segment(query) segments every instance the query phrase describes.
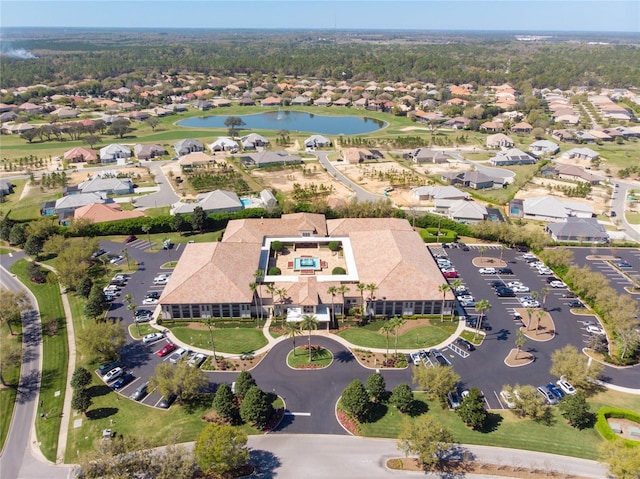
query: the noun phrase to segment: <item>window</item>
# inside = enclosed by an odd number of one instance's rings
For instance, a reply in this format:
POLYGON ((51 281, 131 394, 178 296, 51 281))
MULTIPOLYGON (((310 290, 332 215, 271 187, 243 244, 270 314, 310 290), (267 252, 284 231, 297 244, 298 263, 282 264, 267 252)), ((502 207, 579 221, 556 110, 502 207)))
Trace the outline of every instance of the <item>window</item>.
POLYGON ((315 307, 313 306, 303 306, 303 314, 311 314, 315 313, 315 307))

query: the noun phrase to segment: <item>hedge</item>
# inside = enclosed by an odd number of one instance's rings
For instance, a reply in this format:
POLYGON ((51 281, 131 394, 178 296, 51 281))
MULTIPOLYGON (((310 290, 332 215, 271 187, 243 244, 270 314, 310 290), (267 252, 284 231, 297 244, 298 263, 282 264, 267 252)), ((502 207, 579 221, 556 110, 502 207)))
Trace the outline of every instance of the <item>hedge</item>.
POLYGON ((446 230, 450 230, 455 231, 458 235, 467 236, 473 236, 471 230, 468 225, 440 216, 432 214, 428 214, 415 218, 415 226, 422 228, 436 228, 440 227, 441 231, 446 230))
MULTIPOLYGON (((595 426, 596 430, 600 433, 603 438, 607 440, 614 440, 620 438, 611 429, 606 418, 616 418, 625 419, 636 422, 640 425, 640 414, 629 410, 610 407, 602 407, 597 412, 597 418, 595 426)), ((622 439, 627 447, 631 447, 640 446, 640 438, 638 441, 626 439, 622 439)))
POLYGON ((419 231, 421 237, 425 243, 446 242, 453 242, 457 239, 458 235, 455 231, 441 228, 440 231, 440 235, 438 235, 438 228, 429 227, 419 231))

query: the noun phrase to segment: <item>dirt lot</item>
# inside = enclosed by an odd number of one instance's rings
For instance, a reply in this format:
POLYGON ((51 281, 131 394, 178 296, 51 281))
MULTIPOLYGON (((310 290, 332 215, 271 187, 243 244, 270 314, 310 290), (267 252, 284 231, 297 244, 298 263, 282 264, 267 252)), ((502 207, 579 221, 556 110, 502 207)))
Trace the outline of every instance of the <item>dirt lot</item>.
POLYGON ((301 168, 291 169, 274 170, 266 169, 255 169, 251 171, 251 175, 265 184, 273 186, 276 189, 285 193, 293 191, 293 184, 297 183, 304 187, 305 185, 314 184, 318 185, 322 184, 327 187, 331 186, 333 190, 330 196, 341 198, 348 200, 352 194, 350 190, 332 177, 318 164, 305 165, 305 174, 301 168))
POLYGON ((76 185, 86 180, 90 177, 101 171, 107 171, 114 174, 118 173, 125 174, 133 174, 132 178, 137 182, 138 175, 141 175, 143 181, 150 179, 146 168, 136 167, 123 167, 116 170, 102 170, 99 168, 81 168, 74 172, 67 174, 68 184, 71 186, 76 185))

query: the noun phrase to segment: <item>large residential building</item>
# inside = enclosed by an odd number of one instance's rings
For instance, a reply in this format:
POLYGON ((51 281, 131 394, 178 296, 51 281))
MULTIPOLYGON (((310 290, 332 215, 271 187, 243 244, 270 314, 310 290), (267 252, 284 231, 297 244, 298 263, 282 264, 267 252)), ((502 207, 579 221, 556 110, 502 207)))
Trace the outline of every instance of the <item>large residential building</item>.
POLYGON ((163 318, 191 318, 214 317, 246 318, 260 314, 284 316, 289 321, 299 321, 304 315, 313 314, 324 329, 335 325, 335 318, 352 308, 362 306, 364 315, 395 316, 440 314, 443 306, 446 311, 452 311, 454 296, 448 291, 444 297, 438 288, 443 282, 442 274, 420 237, 406 220, 390 218, 349 218, 328 220, 321 214, 295 213, 276 218, 234 220, 229 222, 222 241, 214 243, 196 243, 187 245, 160 299, 163 318), (256 269, 264 272, 254 293, 249 285, 254 282, 256 269), (357 288, 358 284, 375 285, 375 290, 362 293, 357 288), (347 287, 345 294, 331 294, 330 287, 347 287), (334 251, 327 246, 334 241, 340 245, 340 251, 334 251), (285 247, 278 253, 274 242, 278 242, 285 247), (270 294, 271 286, 280 293, 270 294))

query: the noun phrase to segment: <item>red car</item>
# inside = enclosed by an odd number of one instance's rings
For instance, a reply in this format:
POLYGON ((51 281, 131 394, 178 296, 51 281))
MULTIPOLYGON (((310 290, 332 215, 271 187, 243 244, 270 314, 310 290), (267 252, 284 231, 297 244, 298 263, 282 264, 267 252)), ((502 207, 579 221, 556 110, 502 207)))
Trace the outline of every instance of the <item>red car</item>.
POLYGON ((156 353, 158 356, 163 357, 167 355, 176 349, 176 345, 170 342, 168 342, 165 346, 156 353))
POLYGON ((130 243, 137 240, 137 238, 134 234, 131 234, 125 239, 125 243, 130 243))
POLYGON ((459 276, 457 272, 458 271, 446 271, 448 272, 443 272, 444 277, 447 278, 458 278, 459 276))

